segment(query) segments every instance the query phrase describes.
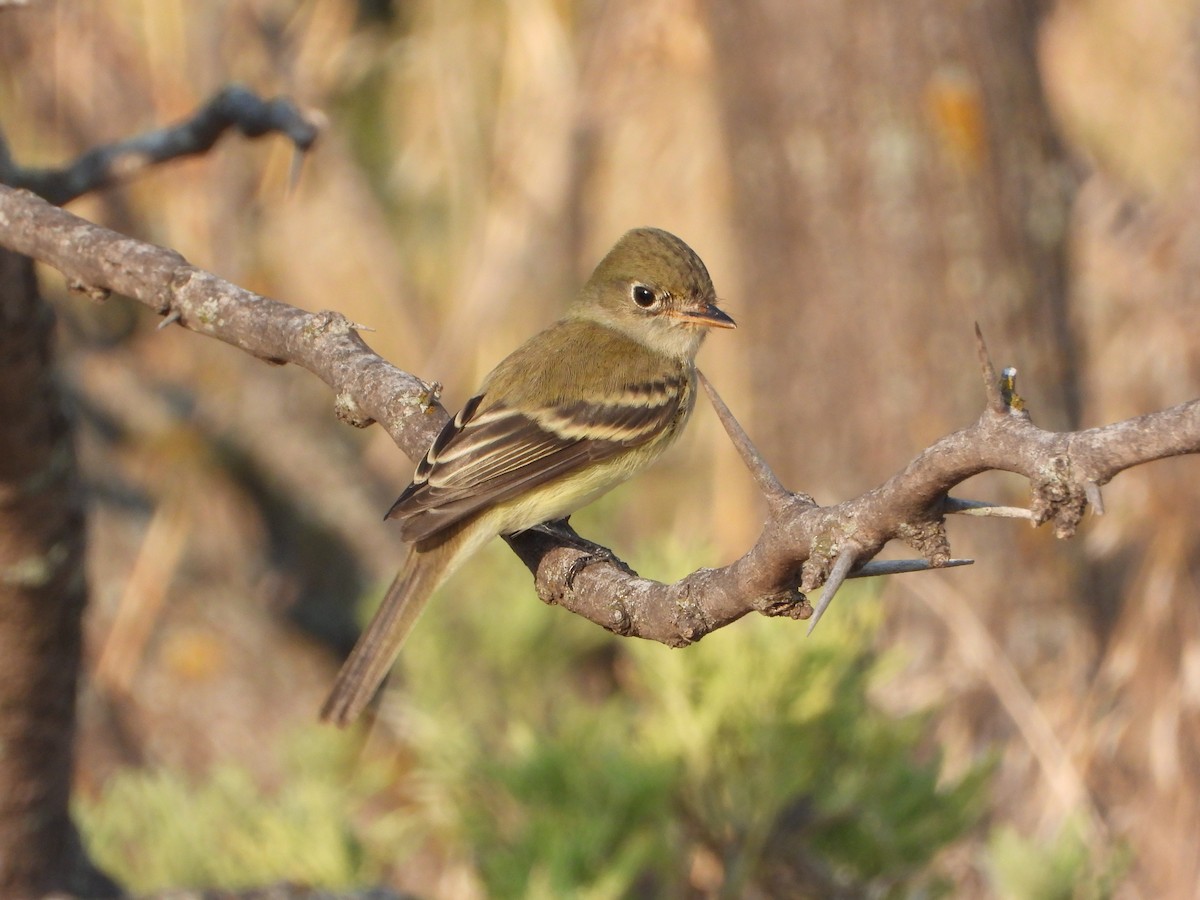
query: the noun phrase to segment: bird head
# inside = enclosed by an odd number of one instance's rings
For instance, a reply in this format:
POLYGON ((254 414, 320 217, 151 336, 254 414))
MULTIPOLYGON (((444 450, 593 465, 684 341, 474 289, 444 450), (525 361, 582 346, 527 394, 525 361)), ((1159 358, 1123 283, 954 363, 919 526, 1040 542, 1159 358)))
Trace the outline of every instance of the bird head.
POLYGON ((601 261, 581 291, 572 313, 623 332, 653 350, 681 359, 693 359, 709 328, 735 328, 734 320, 716 306, 717 299, 708 271, 698 255, 679 237, 657 228, 639 228, 626 232, 601 261))

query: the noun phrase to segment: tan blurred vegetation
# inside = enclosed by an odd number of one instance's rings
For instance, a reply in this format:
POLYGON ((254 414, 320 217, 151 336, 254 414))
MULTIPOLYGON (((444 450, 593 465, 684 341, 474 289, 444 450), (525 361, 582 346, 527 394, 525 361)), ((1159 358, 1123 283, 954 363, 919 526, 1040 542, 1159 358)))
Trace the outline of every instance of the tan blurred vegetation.
MULTIPOLYGON (((297 186, 288 190, 289 148, 281 141, 224 140, 208 157, 175 163, 72 209, 166 246, 237 283, 309 309, 334 308, 374 329, 368 342, 401 367, 444 383, 451 408, 506 351, 554 316, 598 255, 626 228, 649 223, 676 231, 701 253, 740 331, 710 340, 700 363, 791 484, 828 503, 869 487, 981 407, 969 325, 979 319, 1000 364, 1017 364, 1036 422, 1097 425, 1197 396, 1200 93, 1196 5, 1180 0, 1059 0, 1039 24, 1024 3, 992 4, 1012 13, 960 17, 960 3, 815 3, 801 38, 763 18, 762 46, 747 46, 739 4, 433 0, 396 4, 392 20, 346 0, 40 3, 0 12, 0 125, 25 165, 54 165, 90 147, 182 118, 228 81, 291 96, 329 120, 297 186), (754 54, 779 62, 780 82, 806 86, 796 107, 775 110, 748 91, 754 54), (795 193, 773 190, 765 172, 773 152, 787 157, 795 193), (759 123, 778 116, 787 146, 754 146, 759 123)), ((177 329, 164 330, 119 299, 98 307, 61 295, 65 377, 80 405, 92 502, 90 657, 79 787, 89 797, 130 765, 198 773, 236 762, 267 787, 286 777, 279 747, 311 719, 337 659, 311 632, 344 647, 349 606, 386 579, 402 549, 377 519, 412 470, 379 429, 356 433, 336 423, 326 391, 303 373, 269 367, 177 329), (306 632, 284 614, 301 609, 306 632)), ((1200 622, 1197 618, 1196 462, 1185 458, 1126 473, 1106 491, 1108 512, 1069 546, 1008 523, 952 524, 957 554, 979 557, 973 570, 909 577, 889 587, 880 644, 894 644, 909 665, 879 696, 893 710, 939 709, 930 737, 958 773, 994 752, 1000 757, 991 818, 1045 844, 1069 824, 1099 858, 1132 852, 1120 896, 1190 897, 1200 892, 1200 733, 1200 622)), ((687 437, 660 467, 586 517, 589 531, 624 555, 663 533, 694 549, 655 578, 734 558, 754 539, 763 511, 711 413, 701 408, 687 437)), ((425 854, 397 883, 435 885, 448 897, 471 877, 425 854)), ((943 862, 968 892, 989 893, 978 843, 943 862)), ((998 477, 971 486, 981 498, 1019 500, 1025 487, 998 477)))

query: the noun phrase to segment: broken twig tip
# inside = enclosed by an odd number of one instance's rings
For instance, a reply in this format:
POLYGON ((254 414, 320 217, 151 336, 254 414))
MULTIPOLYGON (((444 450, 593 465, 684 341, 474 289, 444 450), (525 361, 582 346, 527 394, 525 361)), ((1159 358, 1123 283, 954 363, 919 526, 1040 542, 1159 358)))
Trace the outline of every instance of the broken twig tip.
POLYGON ((1000 390, 1002 399, 1007 409, 1019 412, 1025 410, 1025 402, 1016 391, 1016 381, 1017 369, 1011 365, 1002 369, 1000 380, 1000 390))
POLYGON ((425 385, 425 389, 419 397, 419 406, 422 413, 427 414, 438 405, 443 389, 442 383, 438 381, 434 381, 425 385))

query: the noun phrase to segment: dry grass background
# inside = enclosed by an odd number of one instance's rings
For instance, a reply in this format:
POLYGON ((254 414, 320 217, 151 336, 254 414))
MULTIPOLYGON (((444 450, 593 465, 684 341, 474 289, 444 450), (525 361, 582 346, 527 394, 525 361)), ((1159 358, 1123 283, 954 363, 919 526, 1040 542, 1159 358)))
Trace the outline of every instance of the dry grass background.
MULTIPOLYGON (((399 22, 373 21, 347 0, 71 3, 42 1, 0 13, 0 122, 19 160, 41 166, 185 115, 230 80, 319 109, 329 122, 294 191, 287 188, 290 151, 281 141, 224 140, 209 156, 165 166, 125 188, 75 203, 76 212, 179 250, 192 262, 248 287, 309 309, 334 308, 375 329, 369 343, 400 366, 444 383, 452 407, 507 350, 557 314, 573 286, 624 228, 652 223, 680 233, 703 255, 733 316, 753 321, 757 305, 779 301, 739 292, 754 259, 738 252, 731 210, 733 183, 714 75, 721 66, 703 9, 689 0, 593 3, 434 1, 397 4, 399 22)), ((333 655, 287 625, 280 612, 304 603, 313 583, 350 601, 388 575, 401 549, 377 518, 412 469, 378 429, 357 433, 335 423, 326 391, 302 373, 270 368, 177 330, 154 332, 151 321, 116 300, 101 308, 63 297, 65 375, 89 424, 84 454, 93 484, 91 662, 80 773, 81 790, 94 790, 118 766, 147 763, 195 768, 235 758, 266 781, 278 776, 271 740, 312 716, 336 662, 333 655)), ((1126 840, 1135 854, 1120 896, 1200 896, 1200 758, 1200 622, 1197 618, 1196 461, 1183 459, 1126 474, 1107 490, 1108 516, 1089 520, 1071 551, 1041 532, 1017 535, 1015 552, 989 560, 987 528, 955 529, 982 562, 975 572, 912 577, 890 591, 913 667, 887 699, 901 708, 949 704, 936 733, 952 764, 996 748, 1003 759, 993 814, 1036 838, 1080 817, 1101 853, 1126 840), (1005 593, 1021 594, 1037 572, 1038 592, 1006 614, 1005 593), (1057 583, 1087 595, 1051 597, 1057 583)), ((1060 0, 1042 23, 1038 52, 1048 104, 1082 175, 1069 226, 1069 307, 1079 343, 1084 425, 1098 424, 1195 397, 1200 382, 1197 309, 1200 77, 1196 62, 1197 9, 1182 1, 1060 0)), ((681 533, 716 549, 713 565, 735 557, 756 535, 762 511, 712 416, 703 410, 673 458, 612 506, 613 535, 681 533)), ((936 422, 941 386, 922 382, 919 354, 904 377, 918 384, 911 446, 875 446, 861 456, 839 450, 841 467, 818 484, 797 485, 829 502, 904 463, 936 422)), ((702 365, 752 431, 763 416, 787 416, 749 393, 756 356, 752 328, 708 342, 702 365)), ((814 384, 809 397, 839 441, 838 407, 888 402, 889 385, 865 378, 851 385, 814 384)), ((833 353, 831 312, 808 298, 800 354, 833 353)), ((975 390, 966 332, 960 346, 929 345, 965 359, 955 396, 975 390)), ((940 119, 973 133, 969 96, 940 119)), ((315 606, 326 632, 344 641, 345 618, 315 606)), ((1021 364, 1021 345, 992 348, 1002 361, 1021 364)), ((883 291, 891 304, 922 304, 926 298, 883 291)), ((904 305, 879 313, 903 321, 904 305)))

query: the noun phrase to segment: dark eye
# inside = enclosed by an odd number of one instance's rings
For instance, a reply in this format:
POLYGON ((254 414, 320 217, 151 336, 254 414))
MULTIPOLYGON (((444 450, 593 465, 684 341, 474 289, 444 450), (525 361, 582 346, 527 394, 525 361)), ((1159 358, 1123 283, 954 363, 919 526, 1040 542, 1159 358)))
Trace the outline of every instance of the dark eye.
POLYGON ((639 284, 633 286, 632 293, 632 298, 637 305, 642 308, 647 308, 653 305, 657 299, 655 293, 651 288, 639 284))

